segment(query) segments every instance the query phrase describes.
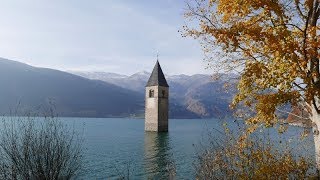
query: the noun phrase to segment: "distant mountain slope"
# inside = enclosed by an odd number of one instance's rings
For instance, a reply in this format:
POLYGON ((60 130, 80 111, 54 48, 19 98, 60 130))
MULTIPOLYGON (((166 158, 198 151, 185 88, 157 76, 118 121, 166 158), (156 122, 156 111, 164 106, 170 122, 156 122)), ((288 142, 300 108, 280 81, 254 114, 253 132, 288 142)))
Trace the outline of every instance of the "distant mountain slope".
MULTIPOLYGON (((216 117, 223 117, 231 114, 229 107, 232 98, 236 91, 236 88, 231 88, 228 93, 223 89, 224 85, 233 75, 226 75, 220 80, 214 81, 210 75, 197 74, 192 76, 184 75, 175 75, 166 77, 170 88, 170 106, 171 114, 175 117, 181 115, 192 118, 196 118, 203 117, 201 118, 216 117)), ((91 72, 71 72, 78 75, 89 78, 102 80, 137 92, 144 92, 145 86, 150 74, 147 72, 142 72, 134 74, 130 76, 126 76, 118 74, 110 76, 108 73, 98 72, 99 76, 91 72)))
MULTIPOLYGON (((112 73, 83 72, 79 73, 73 71, 76 75, 56 70, 34 67, 18 62, 0 58, 0 84, 2 85, 0 89, 0 115, 24 115, 31 112, 43 112, 43 109, 48 109, 49 105, 54 108, 54 112, 60 116, 87 117, 118 117, 137 116, 142 117, 144 114, 144 94, 146 82, 151 74, 147 72, 142 72, 129 76, 112 73)), ((223 86, 228 76, 218 81, 213 81, 209 75, 203 75, 199 74, 190 76, 184 75, 166 76, 170 87, 170 118, 199 118, 222 117, 230 114, 228 106, 235 92, 235 88, 228 92, 223 91, 223 86)))
POLYGON ((145 87, 146 83, 149 78, 151 73, 145 71, 136 73, 130 76, 123 75, 114 73, 102 72, 96 72, 76 71, 69 71, 70 73, 83 77, 94 80, 99 80, 114 84, 121 87, 139 92, 144 92, 145 87))
POLYGON ((65 72, 50 69, 33 67, 22 63, 0 58, 0 84, 2 85, 0 89, 0 114, 7 115, 12 111, 18 110, 18 115, 22 115, 31 111, 36 112, 43 107, 46 107, 49 103, 53 104, 55 108, 55 112, 62 116, 104 117, 123 116, 128 116, 134 114, 143 114, 144 97, 143 94, 119 87, 113 84, 96 80, 91 80, 65 72), (16 107, 19 101, 21 106, 16 107))

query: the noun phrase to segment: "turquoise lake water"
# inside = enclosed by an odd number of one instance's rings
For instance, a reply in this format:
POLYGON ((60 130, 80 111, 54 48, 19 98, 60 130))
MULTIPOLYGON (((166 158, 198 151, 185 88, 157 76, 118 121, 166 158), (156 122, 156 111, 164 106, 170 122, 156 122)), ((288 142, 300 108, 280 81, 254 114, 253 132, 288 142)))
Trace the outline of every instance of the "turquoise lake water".
MULTIPOLYGON (((206 146, 208 134, 215 139, 220 139, 224 137, 223 133, 224 129, 222 124, 226 122, 231 130, 237 132, 242 123, 241 121, 209 119, 169 119, 169 133, 160 133, 144 132, 144 119, 115 118, 63 118, 59 117, 60 121, 73 128, 83 136, 84 160, 84 167, 82 172, 77 179, 116 179, 121 176, 130 177, 130 179, 168 179, 168 171, 175 168, 176 174, 175 179, 195 179, 195 170, 194 165, 196 161, 197 154, 201 148, 200 143, 206 146)), ((258 135, 265 134, 269 134, 272 139, 280 145, 287 141, 291 141, 290 146, 294 147, 296 155, 303 154, 310 154, 309 156, 313 157, 314 149, 311 136, 305 139, 302 146, 299 141, 303 128, 289 126, 288 131, 280 135, 274 128, 264 129, 263 133, 258 133, 258 135)))
MULTIPOLYGON (((82 132, 84 137, 85 159, 85 165, 84 170, 79 179, 115 179, 121 175, 129 175, 131 179, 168 179, 168 169, 175 167, 177 179, 194 179, 195 176, 194 165, 200 142, 204 142, 209 132, 213 136, 222 136, 221 131, 223 131, 223 120, 209 119, 171 119, 169 122, 169 133, 158 133, 144 132, 144 119, 114 118, 59 118, 64 122, 71 124, 78 130, 82 132)), ((300 138, 299 134, 303 131, 303 128, 295 127, 290 127, 285 134, 279 135, 275 129, 266 130, 272 137, 276 141, 282 141, 287 140, 294 141, 300 138)), ((238 127, 237 123, 230 120, 227 122, 231 130, 237 131, 238 127)), ((307 147, 309 152, 313 152, 313 147, 311 142, 311 146, 307 147)))

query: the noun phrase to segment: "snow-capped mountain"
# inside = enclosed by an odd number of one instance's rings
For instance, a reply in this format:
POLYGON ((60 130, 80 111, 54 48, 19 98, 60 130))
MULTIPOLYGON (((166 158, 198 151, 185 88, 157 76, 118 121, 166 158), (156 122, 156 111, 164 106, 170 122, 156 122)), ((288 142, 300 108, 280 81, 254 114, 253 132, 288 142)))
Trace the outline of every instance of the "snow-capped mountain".
MULTIPOLYGON (((227 92, 223 88, 229 76, 230 77, 234 75, 223 75, 221 80, 214 80, 211 75, 202 74, 188 75, 181 74, 179 75, 166 75, 166 78, 170 87, 170 99, 171 109, 175 105, 184 107, 186 111, 194 114, 199 117, 214 117, 223 116, 230 113, 228 107, 235 92, 235 88, 233 88, 227 92)), ((92 79, 101 80, 110 83, 114 84, 123 88, 126 88, 137 92, 144 93, 146 84, 148 80, 151 73, 144 71, 128 76, 112 73, 102 73, 106 76, 97 75, 93 72, 76 72, 75 74, 88 78, 92 79)))

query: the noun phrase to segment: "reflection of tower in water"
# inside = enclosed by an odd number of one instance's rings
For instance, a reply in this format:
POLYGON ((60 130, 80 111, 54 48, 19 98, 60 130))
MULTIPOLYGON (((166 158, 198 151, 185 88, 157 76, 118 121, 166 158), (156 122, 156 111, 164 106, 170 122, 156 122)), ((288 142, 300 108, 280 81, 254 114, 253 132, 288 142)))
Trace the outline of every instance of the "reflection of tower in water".
POLYGON ((170 146, 169 135, 168 133, 164 133, 146 132, 144 138, 144 168, 147 180, 148 179, 150 178, 155 179, 170 179, 175 173, 175 166, 173 158, 171 153, 170 152, 170 146))

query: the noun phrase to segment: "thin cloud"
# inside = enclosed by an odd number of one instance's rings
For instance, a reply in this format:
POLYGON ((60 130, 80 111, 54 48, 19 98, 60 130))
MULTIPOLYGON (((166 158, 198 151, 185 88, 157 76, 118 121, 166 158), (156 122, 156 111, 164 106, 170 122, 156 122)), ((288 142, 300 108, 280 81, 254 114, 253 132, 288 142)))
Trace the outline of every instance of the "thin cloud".
POLYGON ((4 1, 0 9, 2 13, 0 20, 1 27, 0 32, 0 56, 11 59, 42 67, 54 68, 62 70, 74 70, 115 72, 123 74, 130 74, 139 71, 150 71, 154 65, 156 54, 160 52, 161 63, 167 70, 169 74, 193 74, 206 72, 202 60, 202 53, 197 42, 189 39, 182 38, 178 31, 184 22, 181 14, 182 4, 171 1, 163 1, 153 4, 148 1, 144 3, 129 1, 42 1, 36 0, 26 3, 19 3, 14 0, 4 1))

